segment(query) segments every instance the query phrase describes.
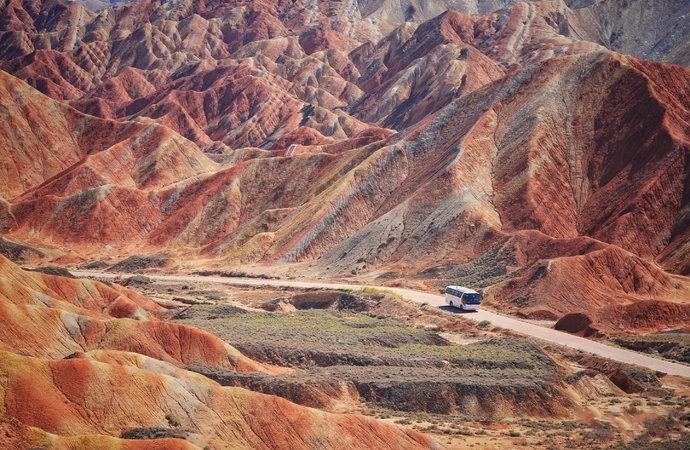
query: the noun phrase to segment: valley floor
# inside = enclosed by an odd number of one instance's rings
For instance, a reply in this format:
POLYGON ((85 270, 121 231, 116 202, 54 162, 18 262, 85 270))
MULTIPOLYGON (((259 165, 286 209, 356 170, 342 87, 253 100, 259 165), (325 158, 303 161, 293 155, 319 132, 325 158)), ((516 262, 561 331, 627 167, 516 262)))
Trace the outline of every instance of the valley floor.
MULTIPOLYGON (((465 318, 478 322, 486 321, 495 326, 571 348, 623 363, 636 365, 668 374, 690 378, 690 366, 652 357, 633 351, 604 344, 499 314, 485 309, 464 314, 465 318)), ((231 278, 214 276, 202 277, 195 275, 164 275, 156 274, 149 277, 160 281, 189 282, 201 281, 232 285, 238 285, 316 289, 342 289, 357 290, 369 288, 389 291, 407 300, 442 308, 447 311, 455 313, 460 311, 445 307, 444 296, 394 287, 372 286, 350 284, 268 279, 231 278)), ((94 272, 74 272, 81 276, 100 277, 106 279, 113 279, 118 275, 94 272)))
POLYGON ((669 375, 657 377, 653 372, 518 335, 493 323, 476 320, 473 314, 450 314, 431 303, 410 302, 398 291, 332 286, 326 289, 300 282, 264 279, 230 279, 214 276, 127 275, 97 274, 104 279, 132 283, 144 293, 169 308, 168 320, 210 331, 249 357, 264 363, 293 369, 282 375, 245 374, 199 367, 192 369, 226 386, 240 386, 286 398, 300 404, 337 412, 357 412, 425 432, 450 448, 501 448, 510 447, 549 448, 656 448, 663 438, 671 448, 683 448, 689 436, 690 379, 669 375))

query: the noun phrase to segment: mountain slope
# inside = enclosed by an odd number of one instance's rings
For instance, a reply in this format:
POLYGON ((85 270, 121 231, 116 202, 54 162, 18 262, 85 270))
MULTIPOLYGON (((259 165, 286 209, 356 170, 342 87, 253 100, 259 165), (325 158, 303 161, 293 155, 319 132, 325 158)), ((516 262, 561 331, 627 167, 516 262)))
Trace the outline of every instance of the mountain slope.
POLYGON ((362 448, 377 448, 392 446, 399 448, 419 448, 430 444, 421 434, 406 434, 398 429, 364 417, 329 414, 296 405, 278 397, 264 395, 237 388, 222 387, 203 377, 184 379, 137 368, 103 363, 86 358, 48 361, 0 351, 4 403, 3 416, 17 419, 23 424, 63 436, 95 434, 116 436, 134 426, 152 427, 166 423, 166 417, 174 417, 192 435, 198 435, 203 447, 224 448, 229 445, 239 448, 334 448, 344 446, 362 448))
POLYGON ((104 436, 123 437, 134 429, 165 427, 169 431, 161 437, 188 439, 126 443, 134 448, 202 448, 225 448, 229 445, 240 448, 335 448, 343 445, 360 448, 427 448, 433 444, 421 433, 407 432, 369 418, 331 414, 295 405, 281 398, 256 393, 238 388, 225 388, 199 374, 183 370, 188 367, 273 374, 289 370, 253 361, 213 335, 198 329, 146 316, 135 307, 125 308, 123 302, 131 301, 153 314, 160 314, 162 309, 149 299, 116 285, 24 271, 0 255, 0 399, 0 425, 10 427, 0 440, 7 444, 13 440, 22 448, 40 445, 55 449, 63 445, 85 445, 89 442, 108 441, 104 436), (184 432, 169 429, 172 420, 184 432), (138 320, 125 318, 126 310, 138 320))
MULTIPOLYGON (((0 226, 13 240, 70 251, 70 260, 119 259, 134 254, 167 253, 173 264, 272 265, 319 276, 385 275, 391 278, 419 277, 435 284, 453 280, 466 266, 492 260, 494 274, 471 282, 488 286, 518 269, 526 274, 541 268, 533 258, 503 267, 490 257, 514 236, 538 236, 556 249, 543 258, 578 272, 577 290, 590 286, 603 294, 595 300, 578 291, 568 299, 538 287, 538 279, 527 276, 522 287, 500 288, 500 304, 517 307, 527 291, 544 293, 534 310, 553 315, 649 300, 671 302, 682 296, 657 263, 679 274, 688 274, 689 134, 690 72, 683 67, 646 61, 607 50, 613 40, 595 34, 599 22, 620 11, 622 19, 610 25, 627 30, 643 3, 533 2, 464 2, 451 5, 477 15, 451 10, 426 20, 425 11, 405 24, 393 13, 384 25, 373 19, 394 6, 385 2, 305 5, 276 2, 137 3, 93 13, 57 1, 55 9, 40 0, 30 4, 10 2, 3 13, 2 67, 0 95, 11 119, 3 129, 2 170, 8 181, 2 192, 0 226), (571 251, 580 237, 608 244, 599 255, 583 246, 571 251), (642 283, 631 290, 616 281, 637 272, 642 283), (583 261, 608 275, 581 269, 583 261)), ((549 285, 567 286, 567 269, 550 274, 549 285)), ((682 10, 654 7, 649 16, 667 14, 674 22, 682 10)), ((683 53, 674 36, 657 38, 683 53)), ((646 15, 637 22, 647 31, 651 23, 646 15)))

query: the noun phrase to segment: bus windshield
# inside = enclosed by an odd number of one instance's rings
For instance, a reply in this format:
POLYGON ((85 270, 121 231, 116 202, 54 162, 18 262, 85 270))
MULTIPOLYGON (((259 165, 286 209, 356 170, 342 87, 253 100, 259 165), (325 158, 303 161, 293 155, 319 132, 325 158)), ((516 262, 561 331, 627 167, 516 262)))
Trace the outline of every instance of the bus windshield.
POLYGON ((463 297, 463 302, 466 304, 480 304, 481 300, 481 295, 479 294, 465 294, 463 297))

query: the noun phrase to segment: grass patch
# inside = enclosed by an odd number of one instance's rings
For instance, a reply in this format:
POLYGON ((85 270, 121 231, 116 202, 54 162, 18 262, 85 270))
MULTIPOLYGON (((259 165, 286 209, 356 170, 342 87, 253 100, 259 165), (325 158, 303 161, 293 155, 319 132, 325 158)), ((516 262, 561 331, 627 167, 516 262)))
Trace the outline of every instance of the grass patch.
POLYGON ((301 310, 291 313, 275 313, 252 311, 239 311, 229 307, 224 308, 208 305, 197 305, 189 308, 179 315, 177 321, 206 330, 220 337, 246 354, 266 362, 300 367, 357 366, 358 373, 379 380, 393 379, 414 381, 419 377, 426 380, 431 374, 439 380, 463 380, 474 385, 521 384, 549 379, 555 376, 555 367, 552 361, 537 347, 525 340, 516 338, 497 338, 465 345, 452 345, 435 331, 411 326, 390 318, 379 318, 359 313, 324 310, 301 310))
POLYGON ((377 297, 381 298, 385 296, 392 297, 401 300, 405 300, 403 296, 394 292, 394 291, 385 288, 367 287, 356 289, 339 289, 340 291, 348 293, 354 295, 377 297))
POLYGON ((614 343, 619 346, 629 349, 646 353, 657 354, 669 359, 687 363, 690 363, 690 333, 653 333, 655 334, 642 335, 638 336, 634 335, 617 335, 612 338, 614 343))

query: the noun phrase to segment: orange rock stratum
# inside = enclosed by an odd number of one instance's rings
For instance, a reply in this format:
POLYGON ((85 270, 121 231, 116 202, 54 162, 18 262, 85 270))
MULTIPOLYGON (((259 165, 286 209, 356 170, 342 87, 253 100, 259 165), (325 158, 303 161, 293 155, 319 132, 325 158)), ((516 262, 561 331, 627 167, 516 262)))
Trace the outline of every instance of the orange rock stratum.
POLYGON ((293 404, 286 400, 237 388, 223 387, 201 375, 187 371, 185 367, 202 367, 244 372, 279 373, 289 370, 255 362, 214 336, 202 330, 157 319, 155 303, 123 288, 114 289, 102 283, 23 271, 0 255, 1 270, 0 284, 0 430, 4 430, 0 442, 13 448, 89 448, 94 445, 134 448, 341 448, 423 448, 433 444, 426 436, 360 416, 330 414, 293 404), (181 438, 121 442, 115 438, 134 428, 167 427, 172 419, 185 434, 181 438), (111 305, 121 301, 131 302, 137 306, 129 309, 136 318, 111 315, 111 305))
MULTIPOLYGON (((0 154, 0 229, 15 241, 66 251, 64 262, 166 252, 179 262, 197 258, 211 265, 288 264, 325 277, 386 272, 389 279, 418 275, 441 284, 478 269, 482 286, 507 281, 494 289, 496 303, 519 309, 527 296, 535 316, 553 317, 648 300, 674 302, 685 296, 664 271, 686 276, 690 270, 687 210, 689 195, 688 147, 690 74, 685 67, 641 58, 687 64, 687 43, 654 34, 652 23, 636 24, 649 42, 664 42, 666 54, 635 44, 629 29, 636 4, 607 11, 557 2, 516 3, 497 11, 465 3, 450 11, 412 8, 409 18, 372 5, 362 10, 322 3, 308 15, 311 6, 278 2, 182 2, 185 6, 147 1, 93 13, 78 3, 11 2, 1 11, 4 29, 0 43, 0 97, 4 110, 0 154), (548 251, 523 257, 506 253, 516 238, 537 249, 548 239, 548 251), (598 21, 616 16, 617 42, 595 34, 598 21), (534 265, 545 266, 548 290, 539 288, 534 265)), ((659 6, 653 13, 673 24, 675 15, 659 6)))
MULTIPOLYGON (((487 306, 528 319, 548 320, 576 333, 649 332, 687 329, 690 315, 690 51, 690 3, 637 0, 430 1, 184 0, 5 0, 0 7, 0 256, 0 342, 4 417, 22 424, 12 438, 39 446, 80 447, 102 435, 117 436, 129 425, 125 412, 88 396, 113 384, 127 386, 112 399, 139 402, 140 422, 154 424, 168 413, 185 416, 211 447, 227 439, 241 446, 334 446, 342 439, 376 448, 382 439, 408 446, 429 444, 422 438, 363 418, 327 415, 263 396, 168 372, 201 365, 245 372, 278 373, 285 369, 254 361, 211 334, 162 321, 163 308, 142 295, 118 286, 26 271, 15 265, 89 265, 126 271, 150 268, 234 270, 406 286, 434 290, 451 283, 483 288, 487 306), (22 405, 40 400, 51 414, 34 415, 22 405), (266 412, 261 417, 242 406, 251 403, 266 412), (278 421, 274 431, 264 431, 263 421, 278 421)), ((149 445, 185 448, 191 441, 172 440, 149 445)))

